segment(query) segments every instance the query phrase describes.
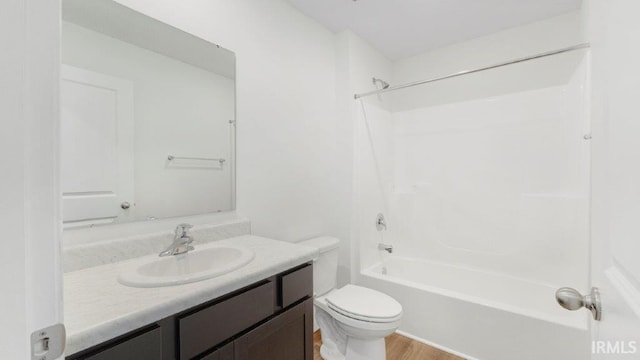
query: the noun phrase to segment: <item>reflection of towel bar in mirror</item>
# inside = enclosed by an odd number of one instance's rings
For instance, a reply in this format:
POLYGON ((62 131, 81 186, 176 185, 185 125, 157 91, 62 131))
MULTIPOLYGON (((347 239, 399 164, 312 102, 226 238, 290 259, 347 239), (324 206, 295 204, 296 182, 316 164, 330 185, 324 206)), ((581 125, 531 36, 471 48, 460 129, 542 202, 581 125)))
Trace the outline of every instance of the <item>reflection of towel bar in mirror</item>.
POLYGON ((211 158, 191 157, 181 157, 170 155, 168 155, 167 159, 169 160, 167 161, 180 160, 187 160, 208 161, 218 161, 221 167, 227 159, 219 158, 211 158))

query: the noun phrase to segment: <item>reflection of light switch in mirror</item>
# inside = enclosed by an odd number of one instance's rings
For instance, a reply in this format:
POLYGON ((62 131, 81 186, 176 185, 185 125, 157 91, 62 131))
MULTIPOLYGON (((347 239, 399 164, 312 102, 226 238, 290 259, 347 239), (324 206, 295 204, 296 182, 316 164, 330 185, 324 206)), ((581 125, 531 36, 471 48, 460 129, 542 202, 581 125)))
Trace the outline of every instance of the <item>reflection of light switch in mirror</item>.
POLYGON ((79 227, 214 213, 234 210, 235 202, 235 93, 236 64, 234 53, 219 46, 139 13, 112 0, 62 0, 62 35, 61 50, 63 69, 61 88, 61 176, 64 228, 79 227))
POLYGON ((31 355, 32 360, 51 360, 56 359, 61 356, 64 350, 66 339, 66 333, 64 325, 60 324, 57 324, 50 327, 36 331, 31 334, 31 355))

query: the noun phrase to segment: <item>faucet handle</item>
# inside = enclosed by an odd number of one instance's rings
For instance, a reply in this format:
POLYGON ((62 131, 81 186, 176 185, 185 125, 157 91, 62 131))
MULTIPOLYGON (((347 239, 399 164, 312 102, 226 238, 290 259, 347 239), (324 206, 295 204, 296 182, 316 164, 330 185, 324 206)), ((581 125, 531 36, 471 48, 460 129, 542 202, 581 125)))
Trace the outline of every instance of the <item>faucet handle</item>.
POLYGON ((193 228, 193 225, 192 225, 184 223, 182 224, 177 225, 175 232, 175 237, 178 238, 186 237, 189 229, 193 228))

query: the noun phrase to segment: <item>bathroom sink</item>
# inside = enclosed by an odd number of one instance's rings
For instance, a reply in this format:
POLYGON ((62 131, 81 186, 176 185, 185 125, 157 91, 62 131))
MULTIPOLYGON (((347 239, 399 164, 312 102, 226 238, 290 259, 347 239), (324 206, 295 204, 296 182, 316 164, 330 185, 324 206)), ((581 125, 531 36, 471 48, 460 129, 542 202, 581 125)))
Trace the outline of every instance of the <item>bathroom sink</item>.
POLYGON ((162 257, 154 256, 148 256, 125 263, 121 266, 118 281, 123 285, 135 287, 156 287, 169 286, 190 283, 205 280, 231 272, 251 262, 254 257, 254 252, 247 248, 229 245, 217 245, 200 248, 180 255, 162 257))

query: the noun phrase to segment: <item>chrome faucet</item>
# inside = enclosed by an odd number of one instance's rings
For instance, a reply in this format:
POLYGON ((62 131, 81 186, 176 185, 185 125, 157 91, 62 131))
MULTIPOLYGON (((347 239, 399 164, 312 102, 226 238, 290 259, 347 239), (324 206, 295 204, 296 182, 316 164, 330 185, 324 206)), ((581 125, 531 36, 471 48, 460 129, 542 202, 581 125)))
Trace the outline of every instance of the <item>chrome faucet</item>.
POLYGON ((389 244, 378 243, 378 250, 382 250, 386 251, 390 254, 394 253, 393 252, 393 246, 389 244))
POLYGON ((194 250, 194 247, 190 245, 194 240, 192 236, 188 232, 193 226, 189 224, 179 224, 175 230, 175 234, 173 242, 166 250, 162 251, 159 255, 160 257, 183 254, 188 252, 194 250))

